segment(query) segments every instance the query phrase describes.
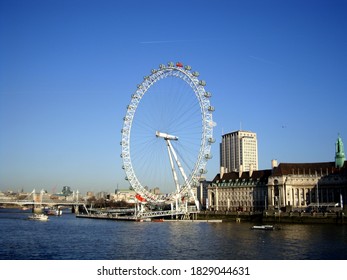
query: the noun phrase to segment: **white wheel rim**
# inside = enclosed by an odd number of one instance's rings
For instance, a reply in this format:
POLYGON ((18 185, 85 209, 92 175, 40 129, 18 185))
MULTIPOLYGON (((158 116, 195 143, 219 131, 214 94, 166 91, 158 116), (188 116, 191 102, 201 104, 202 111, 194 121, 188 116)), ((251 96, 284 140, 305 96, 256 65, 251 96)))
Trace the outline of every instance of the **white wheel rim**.
POLYGON ((197 183, 203 173, 206 173, 206 165, 209 158, 211 158, 211 145, 214 141, 213 136, 213 128, 215 124, 212 118, 212 113, 214 109, 210 104, 210 99, 211 95, 205 91, 205 82, 198 79, 196 72, 191 72, 189 66, 183 67, 178 64, 169 63, 168 66, 160 65, 159 69, 152 70, 151 74, 145 77, 143 81, 132 96, 124 119, 123 127, 121 132, 122 136, 121 144, 122 148, 121 156, 123 161, 123 168, 126 174, 126 178, 129 182, 131 186, 138 194, 149 202, 158 203, 177 199, 178 196, 184 196, 187 192, 188 187, 197 183), (200 149, 193 169, 189 175, 189 184, 182 185, 179 191, 172 192, 165 195, 156 195, 148 191, 141 183, 137 177, 134 169, 131 157, 131 137, 132 125, 134 120, 135 114, 141 100, 152 86, 159 81, 169 77, 176 77, 186 82, 195 94, 197 100, 200 107, 201 119, 201 130, 200 149))

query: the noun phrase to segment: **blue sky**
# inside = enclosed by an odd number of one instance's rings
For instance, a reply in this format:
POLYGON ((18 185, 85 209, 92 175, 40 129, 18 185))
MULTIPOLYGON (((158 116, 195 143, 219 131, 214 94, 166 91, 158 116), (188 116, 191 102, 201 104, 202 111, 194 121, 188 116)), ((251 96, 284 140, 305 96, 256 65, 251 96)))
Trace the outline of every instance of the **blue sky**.
MULTIPOLYGON (((271 158, 282 162, 321 162, 334 160, 335 142, 339 132, 347 146, 346 109, 347 87, 347 1, 279 1, 187 0, 167 1, 151 0, 146 1, 38 0, 0 0, 0 190, 19 189, 30 191, 34 188, 59 191, 66 185, 81 191, 114 191, 115 187, 128 188, 122 168, 120 141, 124 115, 132 94, 145 75, 162 63, 181 61, 192 66, 207 83, 206 89, 214 93, 211 102, 215 107, 214 120, 218 123, 213 133, 219 143, 222 134, 240 129, 255 131, 258 136, 259 169, 270 168, 271 158)), ((208 164, 207 179, 212 179, 219 171, 219 147, 217 142, 213 147, 214 158, 208 164)))

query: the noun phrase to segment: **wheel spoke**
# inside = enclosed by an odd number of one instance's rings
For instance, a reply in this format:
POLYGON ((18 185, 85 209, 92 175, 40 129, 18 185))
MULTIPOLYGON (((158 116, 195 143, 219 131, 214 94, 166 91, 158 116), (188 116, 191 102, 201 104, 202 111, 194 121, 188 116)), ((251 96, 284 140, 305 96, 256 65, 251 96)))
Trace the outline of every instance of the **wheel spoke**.
POLYGON ((159 69, 154 69, 149 76, 146 76, 133 95, 128 106, 122 129, 122 152, 123 166, 127 179, 134 190, 149 202, 156 203, 175 200, 179 197, 193 196, 192 187, 196 185, 199 179, 206 171, 207 160, 211 157, 210 153, 213 136, 213 129, 214 123, 212 117, 213 108, 210 104, 211 93, 205 91, 206 82, 198 79, 198 71, 192 71, 188 65, 184 67, 181 63, 169 63, 168 66, 160 65, 159 69), (166 194, 156 195, 148 191, 156 186, 166 194), (176 165, 180 172, 173 171, 176 165), (180 173, 182 178, 178 178, 180 173))

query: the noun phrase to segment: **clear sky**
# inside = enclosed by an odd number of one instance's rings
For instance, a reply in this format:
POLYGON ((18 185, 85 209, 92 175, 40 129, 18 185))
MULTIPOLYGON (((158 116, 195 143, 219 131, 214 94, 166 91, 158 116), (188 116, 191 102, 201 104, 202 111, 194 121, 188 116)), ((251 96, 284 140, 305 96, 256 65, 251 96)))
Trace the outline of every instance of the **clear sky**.
POLYGON ((260 1, 256 0, 180 0, 172 1, 150 0, 99 1, 93 0, 0 0, 0 190, 14 189, 59 191, 66 185, 80 191, 114 191, 115 187, 129 188, 122 168, 120 139, 123 120, 130 97, 145 75, 162 63, 181 61, 192 66, 207 83, 206 89, 214 93, 211 102, 215 107, 214 119, 217 124, 214 134, 217 141, 213 148, 214 158, 208 164, 207 179, 212 179, 219 171, 219 144, 222 134, 240 129, 255 131, 258 137, 259 169, 271 168, 271 158, 283 162, 322 162, 334 160, 335 142, 339 133, 347 147, 346 103, 347 99, 347 1, 293 0, 260 1))

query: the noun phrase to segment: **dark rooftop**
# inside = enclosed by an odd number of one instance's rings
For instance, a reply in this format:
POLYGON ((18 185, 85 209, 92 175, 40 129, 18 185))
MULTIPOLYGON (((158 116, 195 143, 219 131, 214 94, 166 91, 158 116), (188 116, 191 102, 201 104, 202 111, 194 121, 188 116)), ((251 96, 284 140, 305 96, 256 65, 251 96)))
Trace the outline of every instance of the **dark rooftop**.
POLYGON ((232 172, 224 173, 222 178, 220 178, 220 174, 216 175, 212 182, 216 182, 218 180, 224 180, 226 181, 239 179, 244 180, 250 180, 248 179, 265 181, 269 176, 298 175, 316 175, 321 176, 331 174, 338 174, 342 175, 347 176, 347 161, 346 160, 342 168, 335 168, 335 162, 306 163, 281 163, 276 167, 272 171, 272 169, 259 170, 253 171, 251 177, 249 171, 243 172, 239 178, 239 172, 232 172))
MULTIPOLYGON (((319 163, 282 163, 277 166, 279 167, 275 167, 273 171, 273 176, 292 175, 313 175, 317 174, 318 176, 330 174, 337 173, 341 170, 340 169, 335 167, 335 162, 321 162, 319 163)), ((342 169, 343 169, 347 166, 346 162, 342 169)))
POLYGON ((252 172, 252 176, 250 176, 250 172, 248 171, 242 173, 241 177, 239 177, 239 172, 232 172, 224 173, 224 174, 222 178, 220 178, 220 174, 217 174, 213 180, 213 182, 216 182, 218 180, 226 180, 226 181, 239 179, 243 180, 242 179, 248 180, 250 179, 254 180, 258 180, 258 179, 262 181, 262 180, 267 179, 271 175, 272 171, 273 170, 270 169, 266 170, 257 170, 252 172))

